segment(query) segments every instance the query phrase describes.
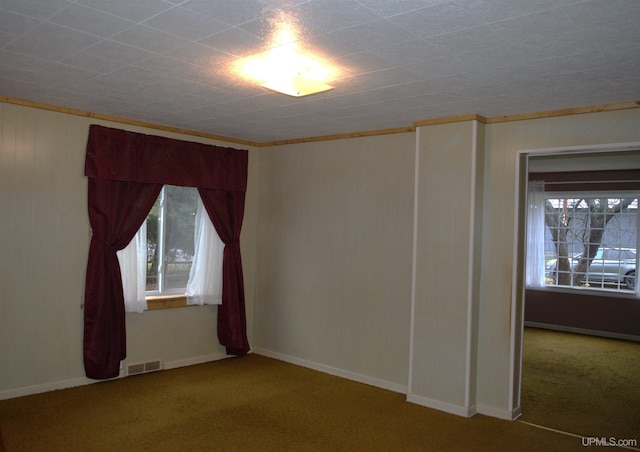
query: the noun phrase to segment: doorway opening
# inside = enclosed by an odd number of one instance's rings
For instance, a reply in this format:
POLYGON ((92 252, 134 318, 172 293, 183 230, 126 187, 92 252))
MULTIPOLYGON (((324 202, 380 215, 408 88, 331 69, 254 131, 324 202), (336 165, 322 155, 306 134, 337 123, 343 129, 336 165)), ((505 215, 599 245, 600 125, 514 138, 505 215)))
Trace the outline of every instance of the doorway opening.
MULTIPOLYGON (((551 255, 543 259, 543 285, 532 288, 530 284, 527 239, 531 235, 527 221, 530 206, 527 191, 531 173, 581 173, 591 177, 597 172, 626 172, 627 189, 640 189, 640 144, 633 143, 590 147, 547 149, 520 152, 518 158, 517 260, 516 283, 516 319, 515 352, 520 354, 520 366, 516 370, 517 405, 522 409, 521 421, 584 436, 619 437, 629 430, 627 421, 638 418, 640 401, 629 401, 624 387, 638 387, 637 377, 624 367, 640 357, 640 330, 640 300, 636 287, 627 287, 623 280, 617 284, 618 294, 605 284, 600 284, 601 294, 593 295, 595 273, 586 284, 579 282, 587 278, 575 277, 576 287, 548 287, 553 280, 549 274, 551 255), (603 413, 603 407, 613 408, 614 415, 599 417, 597 422, 585 416, 585 412, 603 413), (581 324, 580 317, 604 322, 604 329, 592 323, 581 324), (607 329, 606 323, 616 326, 607 329)), ((640 249, 636 228, 624 249, 640 249)), ((569 265, 563 268, 568 272, 578 272, 576 255, 568 255, 569 265)), ((638 219, 637 201, 627 205, 627 216, 638 219), (628 212, 635 209, 635 217, 628 212)), ((593 191, 602 200, 606 184, 593 191)), ((598 246, 593 246, 593 260, 597 257, 598 246)))

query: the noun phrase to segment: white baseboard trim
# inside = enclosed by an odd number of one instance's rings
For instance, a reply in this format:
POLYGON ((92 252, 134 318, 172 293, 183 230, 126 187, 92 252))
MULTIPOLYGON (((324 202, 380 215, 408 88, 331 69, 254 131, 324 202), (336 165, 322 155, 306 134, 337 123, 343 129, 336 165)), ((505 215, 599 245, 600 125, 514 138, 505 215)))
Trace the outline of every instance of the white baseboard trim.
POLYGON ((183 367, 211 362, 220 360, 231 357, 231 356, 224 353, 217 353, 213 354, 179 360, 171 361, 164 363, 164 369, 168 370, 183 367))
POLYGON ((510 421, 515 420, 521 416, 521 407, 519 406, 511 411, 496 407, 479 404, 477 406, 477 410, 478 414, 484 415, 510 421))
POLYGON ((571 327, 566 326, 542 323, 537 322, 525 321, 523 326, 557 331, 575 333, 608 338, 626 340, 640 342, 640 336, 618 333, 595 330, 571 327))
MULTIPOLYGON (((4 400, 19 397, 36 394, 48 392, 56 390, 64 389, 91 384, 100 382, 105 380, 95 380, 83 377, 76 378, 27 386, 6 390, 0 391, 0 400, 4 400)), ((120 378, 125 374, 121 371, 119 376, 114 378, 120 378)))
MULTIPOLYGON (((110 380, 95 380, 83 377, 69 379, 22 387, 0 391, 0 400, 4 400, 24 396, 38 394, 48 392, 55 390, 64 389, 101 382, 110 380)), ((220 360, 230 357, 224 353, 213 354, 166 362, 164 364, 162 368, 166 370, 220 360)), ((121 370, 119 376, 113 378, 116 379, 125 377, 125 372, 121 370)))
POLYGON ((403 394, 407 392, 407 386, 344 370, 284 354, 257 347, 253 347, 254 353, 304 367, 357 382, 403 394))
POLYGON ((476 414, 476 406, 472 405, 468 407, 460 406, 445 402, 413 394, 408 394, 406 399, 408 402, 434 409, 452 414, 468 418, 476 414))

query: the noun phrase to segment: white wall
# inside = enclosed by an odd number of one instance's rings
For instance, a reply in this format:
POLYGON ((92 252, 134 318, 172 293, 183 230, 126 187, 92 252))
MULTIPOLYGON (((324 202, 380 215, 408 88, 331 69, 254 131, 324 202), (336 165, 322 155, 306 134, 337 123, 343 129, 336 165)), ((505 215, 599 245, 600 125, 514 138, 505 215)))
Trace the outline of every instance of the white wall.
MULTIPOLYGON (((417 175, 430 191, 429 178, 436 178, 451 190, 460 189, 459 203, 465 199, 476 208, 475 217, 449 209, 450 215, 429 215, 430 205, 417 203, 420 222, 436 235, 419 237, 435 248, 438 236, 446 237, 452 257, 475 254, 470 273, 463 274, 464 286, 473 288, 471 294, 457 286, 451 294, 441 287, 430 291, 431 280, 450 276, 440 271, 434 275, 421 271, 435 266, 423 260, 415 282, 420 305, 416 305, 414 363, 409 361, 412 274, 416 134, 410 133, 250 149, 249 187, 242 240, 249 340, 255 350, 399 391, 406 391, 411 367, 414 394, 440 402, 447 411, 470 408, 475 401, 478 412, 508 418, 518 414, 520 308, 514 283, 516 228, 516 163, 518 150, 618 142, 640 141, 640 109, 571 116, 491 124, 479 129, 474 140, 468 124, 421 127, 420 134, 429 138, 421 153, 442 161, 422 162, 417 175), (474 197, 469 193, 470 156, 473 145, 485 144, 474 197), (453 226, 474 243, 453 240, 453 226), (441 156, 436 145, 458 154, 441 156), (471 315, 463 312, 471 299, 471 315), (432 325, 439 315, 445 323, 432 325)), ((88 244, 84 154, 90 119, 0 103, 0 326, 0 398, 83 381, 81 301, 88 244)), ((215 308, 199 307, 127 315, 129 362, 160 359, 179 364, 213 356, 222 351, 215 338, 215 308)), ((202 142, 238 147, 231 144, 100 122, 105 125, 202 142)))
POLYGON ((475 415, 477 318, 478 302, 479 270, 480 242, 475 239, 481 228, 482 174, 484 126, 474 121, 419 127, 417 144, 418 178, 417 182, 415 296, 413 302, 413 326, 411 372, 411 383, 408 396, 410 401, 466 416, 475 415))
POLYGON ((261 149, 256 295, 255 346, 263 353, 396 390, 406 390, 411 366, 410 400, 462 415, 478 413, 509 419, 519 416, 520 349, 522 308, 514 286, 516 271, 516 163, 518 150, 586 144, 638 141, 640 137, 640 109, 480 125, 474 133, 471 122, 420 127, 417 148, 419 152, 418 221, 413 360, 408 359, 411 300, 410 260, 413 252, 413 239, 409 244, 413 219, 414 133, 291 145, 261 149), (458 210, 439 202, 439 197, 452 197, 458 202, 458 210), (392 246, 378 248, 383 236, 395 241, 392 246), (448 268, 463 260, 462 270, 453 275, 448 268), (396 214, 376 216, 379 210, 391 210, 396 214), (435 252, 449 253, 438 260, 432 256, 435 252), (478 177, 473 186, 471 176, 478 177))
POLYGON ((480 305, 478 352, 478 388, 477 399, 479 411, 507 418, 509 414, 518 415, 519 384, 511 384, 520 380, 520 328, 514 321, 520 322, 522 315, 519 292, 514 285, 515 245, 516 236, 515 219, 515 209, 518 190, 516 183, 516 168, 518 151, 544 148, 640 141, 640 109, 633 109, 598 113, 491 124, 487 126, 485 153, 484 194, 480 305), (515 350, 511 350, 510 338, 513 334, 515 350))
POLYGON ((317 365, 326 371, 340 370, 362 380, 404 391, 407 383, 410 312, 412 225, 415 133, 401 134, 282 146, 261 149, 257 282, 256 293, 255 345, 260 352, 308 365, 317 365))
MULTIPOLYGON (((151 134, 232 147, 240 147, 230 143, 184 136, 4 103, 0 103, 0 339, 4 345, 0 349, 0 398, 86 383, 82 359, 83 312, 81 308, 89 240, 87 205, 87 181, 84 175, 84 157, 89 126, 93 123, 151 134)), ((169 366, 182 365, 218 357, 225 354, 216 337, 216 308, 207 306, 128 314, 126 319, 128 354, 125 364, 161 359, 169 366)), ((253 290, 256 210, 255 206, 257 158, 250 149, 249 187, 242 241, 246 288, 248 326, 250 343, 253 324, 253 290)))

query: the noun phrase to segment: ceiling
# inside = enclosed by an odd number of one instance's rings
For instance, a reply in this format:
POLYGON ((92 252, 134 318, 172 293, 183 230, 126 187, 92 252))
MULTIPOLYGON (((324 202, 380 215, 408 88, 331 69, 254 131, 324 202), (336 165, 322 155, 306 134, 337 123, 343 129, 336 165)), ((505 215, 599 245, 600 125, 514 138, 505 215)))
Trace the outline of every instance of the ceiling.
POLYGON ((143 0, 0 0, 0 96, 19 99, 260 143, 412 126, 415 121, 469 114, 491 117, 635 101, 640 97, 640 0, 143 0), (233 60, 268 49, 275 22, 284 18, 297 27, 300 44, 336 64, 342 70, 331 91, 302 98, 289 97, 243 81, 229 71, 233 60))

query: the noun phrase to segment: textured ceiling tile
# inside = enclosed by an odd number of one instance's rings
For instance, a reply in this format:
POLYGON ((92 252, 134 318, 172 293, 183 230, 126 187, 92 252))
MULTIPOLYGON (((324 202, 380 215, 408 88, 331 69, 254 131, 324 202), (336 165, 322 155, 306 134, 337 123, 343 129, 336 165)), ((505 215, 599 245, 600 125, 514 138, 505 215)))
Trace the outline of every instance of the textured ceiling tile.
POLYGON ((569 4, 576 3, 576 0, 532 0, 520 2, 516 2, 511 0, 475 0, 472 2, 459 2, 460 5, 487 23, 492 23, 519 16, 523 16, 547 10, 556 9, 569 4))
POLYGON ((349 41, 330 33, 320 35, 316 36, 311 40, 307 42, 304 42, 305 46, 314 52, 329 58, 337 58, 349 54, 353 54, 362 51, 362 49, 349 41))
POLYGON ((427 61, 432 58, 444 56, 449 56, 449 53, 444 53, 435 46, 426 40, 417 39, 406 43, 378 47, 370 49, 370 52, 383 58, 395 65, 403 65, 409 62, 422 61, 427 61))
POLYGON ((162 12, 175 6, 170 3, 163 0, 137 0, 133 1, 129 0, 76 0, 76 3, 91 7, 98 10, 109 13, 128 20, 139 22, 162 12))
POLYGON ((262 40, 255 35, 237 28, 230 28, 200 40, 199 42, 222 52, 236 56, 245 56, 262 51, 262 40))
POLYGON ((640 1, 634 0, 283 0, 0 0, 0 86, 2 95, 183 128, 249 140, 270 141, 410 125, 417 120, 471 113, 494 116, 637 100, 640 89, 640 26, 640 1), (299 46, 336 64, 341 69, 331 91, 297 99, 273 92, 237 77, 228 69, 235 58, 270 47, 280 19, 295 28, 299 46))
POLYGON ((502 39, 491 26, 485 25, 476 27, 469 28, 427 38, 424 40, 444 54, 457 55, 469 53, 506 44, 510 44, 514 41, 520 39, 516 36, 511 39, 502 39))
POLYGON ((8 36, 8 41, 12 40, 32 29, 42 21, 35 18, 5 10, 0 9, 0 31, 8 36))
POLYGON ((424 37, 435 36, 476 26, 482 25, 486 23, 479 19, 453 2, 445 2, 426 8, 392 17, 389 20, 403 27, 408 31, 420 37, 424 37))
MULTIPOLYGON (((40 58, 34 57, 28 55, 0 50, 0 64, 7 68, 13 67, 13 68, 31 71, 36 71, 44 69, 51 64, 51 62, 40 58)), ((0 71, 0 74, 2 74, 5 69, 0 71)))
POLYGON ((330 32, 349 27, 376 20, 380 17, 372 11, 363 7, 354 0, 312 0, 291 9, 300 20, 316 29, 326 32, 330 32), (336 14, 337 10, 341 13, 336 14))
POLYGON ((382 46, 399 45, 416 39, 416 36, 395 24, 386 20, 375 20, 377 21, 361 24, 334 32, 334 35, 363 49, 374 49, 382 46))
POLYGON ((58 105, 62 103, 68 107, 86 111, 88 107, 100 101, 100 97, 74 91, 67 89, 61 88, 59 89, 51 89, 47 94, 47 101, 44 102, 54 105, 58 105))
POLYGON ((356 74, 365 72, 369 72, 394 67, 388 60, 369 52, 358 52, 352 54, 346 55, 340 58, 335 59, 334 63, 345 68, 345 73, 350 74, 356 74))
POLYGON ((208 16, 189 10, 182 8, 173 8, 150 18, 143 22, 144 24, 167 33, 191 40, 197 40, 229 28, 229 25, 208 16))
MULTIPOLYGON (((37 98, 41 103, 51 88, 45 85, 40 85, 26 82, 21 78, 3 78, 3 72, 0 72, 0 86, 2 86, 3 93, 10 93, 14 97, 24 99, 30 99, 37 98)), ((24 72, 20 71, 23 75, 24 72)))
POLYGON ((148 51, 117 42, 108 40, 103 40, 83 50, 80 54, 85 53, 109 60, 114 60, 118 65, 123 66, 135 63, 139 61, 153 56, 154 54, 148 51))
POLYGON ((266 5, 258 1, 248 0, 218 1, 202 0, 190 0, 180 5, 183 7, 202 14, 205 14, 229 25, 234 26, 253 20, 261 16, 266 5))
POLYGON ((412 82, 417 80, 415 75, 403 68, 396 67, 388 69, 385 69, 377 71, 359 74, 342 81, 346 83, 355 83, 355 86, 358 91, 365 91, 373 88, 377 89, 390 86, 400 85, 412 82))
POLYGON ((104 37, 108 37, 124 30, 132 26, 133 22, 80 5, 72 5, 51 17, 48 22, 60 25, 104 37))
POLYGON ((552 39, 575 30, 581 29, 575 22, 571 20, 571 12, 564 9, 556 9, 554 10, 520 16, 512 18, 491 24, 490 27, 495 33, 496 38, 504 41, 517 40, 522 42, 539 37, 546 37, 552 39))
POLYGON ((65 0, 50 0, 46 1, 34 0, 3 0, 0 4, 0 8, 18 13, 38 19, 45 20, 57 12, 69 6, 72 2, 65 0))
POLYGON ((102 77, 108 80, 119 81, 128 85, 137 86, 147 86, 152 85, 166 79, 166 74, 156 72, 133 66, 129 66, 102 77))
POLYGON ((9 81, 20 81, 25 80, 29 76, 33 74, 33 71, 29 71, 25 69, 13 66, 7 66, 0 62, 0 87, 2 87, 2 92, 10 88, 11 84, 9 81))
POLYGON ((173 59, 208 68, 217 66, 223 64, 227 64, 233 57, 225 53, 221 52, 203 44, 191 42, 185 45, 164 53, 164 55, 173 59))
POLYGON ((194 80, 190 77, 200 74, 206 70, 204 66, 194 65, 166 56, 157 55, 135 63, 135 67, 141 68, 165 76, 172 76, 178 78, 178 79, 183 78, 187 80, 194 80))
POLYGON ((46 84, 53 87, 60 88, 71 88, 80 83, 97 75, 97 72, 89 69, 81 69, 61 64, 53 64, 42 71, 34 73, 28 77, 25 78, 25 81, 41 84, 46 84))
POLYGON ((100 73, 108 73, 122 68, 128 65, 128 63, 124 63, 116 59, 104 58, 92 52, 86 52, 84 51, 76 53, 69 57, 62 60, 61 62, 66 65, 74 67, 81 70, 83 69, 96 71, 100 73))
POLYGON ((186 44, 190 41, 143 25, 136 25, 112 37, 113 40, 128 45, 153 52, 161 53, 166 52, 186 44))
POLYGON ((318 35, 325 33, 325 30, 321 30, 314 27, 308 22, 303 19, 299 10, 282 10, 271 8, 267 8, 263 10, 263 15, 255 20, 248 21, 236 27, 257 36, 262 42, 262 46, 265 50, 282 44, 282 30, 285 30, 291 40, 295 40, 307 43, 315 41, 318 35))
POLYGON ((363 5, 372 10, 383 17, 388 17, 413 11, 446 2, 448 0, 357 0, 363 5))
POLYGON ((471 62, 464 59, 453 56, 435 55, 425 59, 417 59, 405 65, 405 69, 416 75, 419 79, 426 80, 430 80, 444 77, 449 78, 457 74, 469 72, 475 69, 471 62))
POLYGON ((77 32, 61 26, 44 23, 5 46, 5 50, 7 50, 53 61, 57 61, 94 44, 99 41, 99 38, 85 33, 77 32))
POLYGON ((639 18, 638 13, 638 2, 634 0, 594 0, 586 2, 579 8, 567 8, 565 9, 572 22, 578 24, 578 26, 586 28, 599 28, 615 26, 618 24, 629 23, 637 24, 639 18))

